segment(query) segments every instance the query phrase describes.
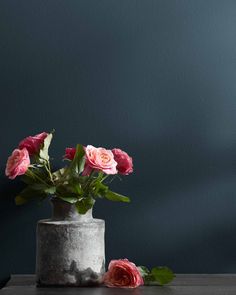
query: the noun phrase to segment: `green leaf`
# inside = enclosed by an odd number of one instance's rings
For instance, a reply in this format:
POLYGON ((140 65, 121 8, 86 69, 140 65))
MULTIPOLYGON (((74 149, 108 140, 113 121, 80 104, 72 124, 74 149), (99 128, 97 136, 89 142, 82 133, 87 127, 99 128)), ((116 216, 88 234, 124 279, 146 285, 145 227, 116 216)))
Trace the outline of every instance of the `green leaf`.
POLYGON ((77 144, 76 149, 76 156, 79 160, 83 158, 81 157, 83 157, 85 153, 84 148, 82 144, 77 144))
POLYGON ((54 186, 50 186, 46 184, 40 183, 34 183, 30 185, 29 184, 28 189, 31 189, 40 193, 53 194, 55 194, 56 190, 56 187, 54 186))
POLYGON ((175 276, 171 269, 170 269, 167 267, 155 267, 151 270, 151 274, 154 278, 156 282, 157 281, 162 285, 166 284, 172 281, 175 276))
POLYGON ((78 200, 78 198, 74 196, 63 196, 59 195, 61 196, 56 196, 66 202, 73 204, 77 202, 78 200))
POLYGON ((26 175, 23 175, 21 178, 22 181, 26 184, 33 184, 35 181, 35 179, 26 175))
POLYGON ((89 177, 90 176, 79 176, 81 177, 76 176, 78 181, 78 182, 84 186, 85 184, 85 187, 88 181, 89 177))
MULTIPOLYGON (((81 183, 80 184, 78 175, 76 176, 71 175, 69 180, 68 178, 67 183, 65 188, 65 185, 62 189, 65 193, 65 191, 67 192, 71 192, 81 197, 83 195, 83 191, 81 183)), ((60 187, 61 189, 61 186, 60 187)))
POLYGON ((25 183, 29 185, 34 184, 39 182, 38 178, 36 177, 40 177, 43 181, 44 180, 46 179, 48 175, 46 174, 44 170, 38 169, 34 169, 32 172, 34 173, 31 173, 31 169, 28 169, 26 173, 22 177, 21 175, 21 180, 25 183))
POLYGON ((54 186, 50 186, 52 187, 49 187, 45 189, 44 190, 45 193, 53 195, 53 193, 54 195, 56 191, 56 187, 54 186))
POLYGON ((15 201, 16 205, 21 205, 29 201, 36 199, 43 199, 47 197, 48 196, 44 191, 38 190, 33 189, 32 186, 28 186, 23 190, 15 197, 15 201))
POLYGON ((85 197, 87 198, 83 198, 76 203, 76 207, 78 211, 79 214, 85 214, 88 210, 92 208, 95 202, 95 200, 91 197, 85 197))
POLYGON ((40 149, 39 154, 40 160, 42 160, 44 162, 49 160, 48 150, 52 139, 53 135, 52 133, 49 133, 47 137, 44 140, 43 147, 40 149))
POLYGON ((138 269, 142 277, 144 277, 150 274, 150 272, 148 268, 144 266, 138 266, 138 269))
POLYGON ((72 172, 73 173, 79 174, 80 173, 83 171, 85 162, 84 155, 85 154, 83 146, 81 144, 77 144, 76 148, 76 152, 73 160, 72 161, 70 165, 70 169, 72 172))
POLYGON ((21 205, 26 203, 27 201, 28 200, 23 197, 19 195, 15 197, 15 204, 17 205, 21 205))
POLYGON ((79 173, 83 172, 85 164, 85 157, 82 157, 79 162, 78 167, 78 173, 81 174, 79 173))
POLYGON ((96 181, 94 187, 95 187, 94 194, 96 198, 96 196, 100 197, 104 197, 105 195, 108 191, 108 186, 105 185, 97 180, 96 181))
MULTIPOLYGON (((104 173, 102 171, 98 171, 97 181, 98 180, 99 181, 103 181, 103 179, 104 173)), ((107 174, 106 176, 108 176, 107 174)))
POLYGON ((79 183, 74 183, 72 187, 73 191, 79 195, 82 195, 83 193, 83 189, 82 191, 81 184, 79 183))
POLYGON ((58 170, 53 173, 52 174, 55 181, 59 180, 63 175, 66 169, 64 168, 62 168, 58 170))
POLYGON ((105 193, 104 197, 109 200, 114 201, 129 202, 130 202, 130 199, 127 197, 111 191, 109 190, 105 193))
POLYGON ((43 191, 49 187, 45 184, 41 183, 33 183, 33 184, 28 186, 28 188, 34 190, 39 191, 43 191))

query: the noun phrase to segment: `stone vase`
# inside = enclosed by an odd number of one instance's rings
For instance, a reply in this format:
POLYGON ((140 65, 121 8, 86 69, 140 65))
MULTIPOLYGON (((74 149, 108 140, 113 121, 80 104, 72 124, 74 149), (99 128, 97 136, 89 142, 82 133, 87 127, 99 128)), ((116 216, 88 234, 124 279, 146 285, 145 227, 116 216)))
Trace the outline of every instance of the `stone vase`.
POLYGON ((102 276, 105 271, 105 251, 104 240, 105 224, 104 220, 94 219, 92 215, 92 208, 84 215, 79 215, 74 205, 65 202, 55 197, 52 201, 53 213, 51 219, 40 220, 37 225, 37 240, 36 263, 36 282, 38 286, 87 286, 98 285, 101 281, 102 276))

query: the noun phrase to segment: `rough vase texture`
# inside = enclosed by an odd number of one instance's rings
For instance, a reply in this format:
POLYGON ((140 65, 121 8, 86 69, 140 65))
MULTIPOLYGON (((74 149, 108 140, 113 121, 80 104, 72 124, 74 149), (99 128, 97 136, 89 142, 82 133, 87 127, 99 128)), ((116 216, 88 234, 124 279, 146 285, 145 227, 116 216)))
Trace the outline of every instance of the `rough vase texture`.
POLYGON ((79 215, 73 205, 61 201, 55 200, 53 203, 53 215, 51 219, 39 221, 37 227, 37 244, 36 267, 36 282, 38 286, 52 285, 71 286, 88 286, 97 285, 101 282, 101 278, 105 270, 105 255, 104 238, 105 224, 104 220, 96 219, 92 218, 92 210, 90 210, 84 215, 79 215))

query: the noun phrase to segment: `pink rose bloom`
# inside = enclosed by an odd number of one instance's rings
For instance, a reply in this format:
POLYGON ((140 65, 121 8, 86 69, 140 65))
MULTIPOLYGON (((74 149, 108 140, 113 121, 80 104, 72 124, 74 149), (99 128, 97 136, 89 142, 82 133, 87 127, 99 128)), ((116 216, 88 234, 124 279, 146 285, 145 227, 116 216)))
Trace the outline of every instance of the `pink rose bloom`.
POLYGON ((86 161, 85 168, 83 172, 83 175, 89 175, 93 169, 101 171, 107 174, 116 174, 117 172, 117 168, 116 170, 117 163, 114 159, 114 157, 112 151, 101 147, 97 148, 91 145, 88 145, 85 149, 85 153, 86 161))
POLYGON ((73 160, 76 152, 76 148, 66 148, 65 150, 65 154, 63 158, 65 159, 72 160, 73 160))
POLYGON ((34 155, 34 154, 38 153, 39 150, 44 141, 45 138, 47 137, 48 133, 44 132, 39 134, 38 134, 34 136, 30 136, 22 140, 19 144, 19 149, 21 149, 26 148, 28 151, 30 156, 34 155))
POLYGON ((123 175, 127 175, 133 172, 133 162, 131 157, 125 152, 120 149, 116 148, 115 147, 112 151, 114 158, 117 163, 117 167, 118 173, 122 174, 123 175))
POLYGON ((6 176, 10 178, 10 179, 14 179, 16 176, 25 174, 30 164, 30 161, 29 154, 26 148, 21 149, 23 150, 17 149, 15 149, 12 154, 8 159, 6 166, 5 172, 6 176))
POLYGON ((144 284, 143 278, 142 277, 138 269, 135 264, 131 262, 127 259, 121 259, 119 260, 112 260, 109 264, 108 270, 104 275, 103 279, 104 283, 107 287, 132 288, 135 288, 139 286, 144 284))

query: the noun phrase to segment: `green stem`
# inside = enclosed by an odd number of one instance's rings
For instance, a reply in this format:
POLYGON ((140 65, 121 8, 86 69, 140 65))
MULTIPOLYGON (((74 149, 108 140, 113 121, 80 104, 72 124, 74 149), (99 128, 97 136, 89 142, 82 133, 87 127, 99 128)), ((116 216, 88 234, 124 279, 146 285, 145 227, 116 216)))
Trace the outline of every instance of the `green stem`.
POLYGON ((49 175, 51 182, 54 184, 53 176, 52 176, 50 163, 51 162, 47 161, 45 167, 49 175))
POLYGON ((107 175, 103 177, 101 181, 102 182, 107 178, 110 176, 108 175, 107 175))
POLYGON ((92 171, 90 174, 85 186, 84 193, 85 191, 85 197, 89 191, 90 186, 93 180, 93 178, 92 178, 94 174, 94 173, 97 171, 93 170, 92 171))
POLYGON ((28 169, 26 173, 27 175, 37 179, 42 183, 48 186, 49 187, 51 186, 42 179, 40 178, 42 177, 40 177, 29 169, 28 169))

